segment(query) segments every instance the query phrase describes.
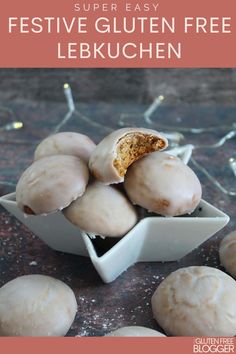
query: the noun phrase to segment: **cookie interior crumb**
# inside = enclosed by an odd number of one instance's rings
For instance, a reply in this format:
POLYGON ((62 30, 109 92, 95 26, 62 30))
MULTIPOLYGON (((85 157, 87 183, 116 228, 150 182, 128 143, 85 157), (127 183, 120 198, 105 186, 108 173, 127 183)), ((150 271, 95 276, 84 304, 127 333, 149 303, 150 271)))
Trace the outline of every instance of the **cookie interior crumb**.
POLYGON ((153 135, 141 133, 137 133, 128 133, 118 141, 116 151, 117 155, 113 162, 114 167, 116 168, 120 176, 124 176, 128 168, 131 164, 145 155, 152 152, 157 151, 165 147, 165 141, 153 135))

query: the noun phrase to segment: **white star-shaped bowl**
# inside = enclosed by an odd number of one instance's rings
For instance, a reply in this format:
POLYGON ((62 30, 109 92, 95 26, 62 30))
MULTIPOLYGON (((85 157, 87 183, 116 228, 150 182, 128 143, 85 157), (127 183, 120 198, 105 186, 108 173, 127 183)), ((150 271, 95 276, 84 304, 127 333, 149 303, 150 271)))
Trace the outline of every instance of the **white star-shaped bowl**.
POLYGON ((117 243, 104 254, 99 257, 93 244, 89 236, 69 222, 61 212, 44 216, 26 216, 18 209, 15 199, 15 193, 0 197, 0 204, 31 230, 36 235, 50 247, 55 250, 83 256, 89 256, 99 274, 105 283, 111 282, 130 266, 137 262, 172 261, 179 260, 221 229, 228 223, 229 219, 227 215, 205 201, 201 200, 200 204, 192 215, 185 217, 170 217, 152 216, 143 218, 117 243))

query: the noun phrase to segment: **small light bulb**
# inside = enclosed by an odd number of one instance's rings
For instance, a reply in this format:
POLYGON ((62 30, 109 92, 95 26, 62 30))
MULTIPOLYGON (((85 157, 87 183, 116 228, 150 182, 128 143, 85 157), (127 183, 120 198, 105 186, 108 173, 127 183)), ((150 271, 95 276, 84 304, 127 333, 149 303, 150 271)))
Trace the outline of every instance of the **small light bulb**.
POLYGON ((15 121, 17 122, 13 122, 12 125, 13 129, 21 129, 23 127, 23 123, 19 121, 15 121))
POLYGON ((231 169, 235 176, 236 176, 236 159, 234 157, 230 157, 232 158, 229 158, 229 164, 231 169))

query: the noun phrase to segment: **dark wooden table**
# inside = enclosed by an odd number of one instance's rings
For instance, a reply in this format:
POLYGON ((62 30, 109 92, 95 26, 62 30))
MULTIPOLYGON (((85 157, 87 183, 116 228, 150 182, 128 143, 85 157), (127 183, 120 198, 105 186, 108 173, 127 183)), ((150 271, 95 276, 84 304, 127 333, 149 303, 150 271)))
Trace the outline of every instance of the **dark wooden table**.
MULTIPOLYGON (((65 82, 71 82, 78 112, 82 114, 81 118, 75 115, 63 129, 78 131, 87 134, 97 142, 105 135, 104 127, 115 129, 119 127, 118 123, 121 113, 133 114, 127 121, 131 124, 143 124, 139 117, 157 95, 164 94, 166 99, 153 116, 156 125, 164 125, 175 130, 185 127, 218 127, 224 125, 229 126, 236 122, 236 74, 234 69, 215 69, 125 70, 109 70, 105 69, 95 70, 0 70, 0 126, 14 119, 9 109, 14 112, 16 118, 24 122, 24 128, 18 131, 0 132, 0 196, 12 192, 19 176, 32 160, 33 152, 37 142, 51 133, 55 127, 64 117, 67 110, 62 87, 65 82), (95 126, 94 122, 99 123, 100 127, 95 126)), ((235 229, 236 199, 217 190, 201 171, 195 170, 203 184, 203 198, 225 212, 232 218, 228 226, 179 262, 159 263, 139 263, 130 268, 111 284, 105 285, 98 276, 89 259, 53 251, 49 248, 1 207, 0 212, 0 286, 19 275, 37 273, 50 275, 62 280, 72 287, 77 297, 78 311, 76 319, 68 335, 73 336, 101 336, 110 331, 125 325, 140 325, 159 329, 152 317, 150 299, 158 284, 171 272, 180 267, 194 265, 206 265, 220 268, 218 253, 219 242, 228 232, 235 229)), ((227 164, 229 157, 236 156, 235 139, 228 142, 218 150, 201 149, 194 152, 195 159, 200 163, 227 188, 235 189, 235 177, 227 164)), ((219 140, 229 130, 217 128, 211 132, 200 134, 184 133, 185 137, 183 143, 204 144, 212 144, 219 140)))

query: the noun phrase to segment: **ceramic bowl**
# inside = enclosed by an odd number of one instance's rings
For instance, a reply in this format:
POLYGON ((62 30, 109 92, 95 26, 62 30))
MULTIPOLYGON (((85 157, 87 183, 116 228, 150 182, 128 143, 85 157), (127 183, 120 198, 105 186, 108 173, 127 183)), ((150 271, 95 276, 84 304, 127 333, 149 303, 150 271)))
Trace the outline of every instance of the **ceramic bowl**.
POLYGON ((134 228, 130 231, 104 254, 99 256, 93 241, 87 234, 76 227, 68 221, 61 212, 44 216, 26 216, 18 209, 15 199, 15 192, 4 196, 0 198, 0 204, 31 230, 36 235, 50 247, 55 250, 78 255, 90 257, 97 271, 106 284, 114 280, 124 271, 136 262, 145 262, 174 261, 182 258, 225 226, 229 222, 229 217, 224 213, 202 199, 200 204, 193 214, 188 216, 174 217, 149 216, 142 219, 136 224, 134 228))

